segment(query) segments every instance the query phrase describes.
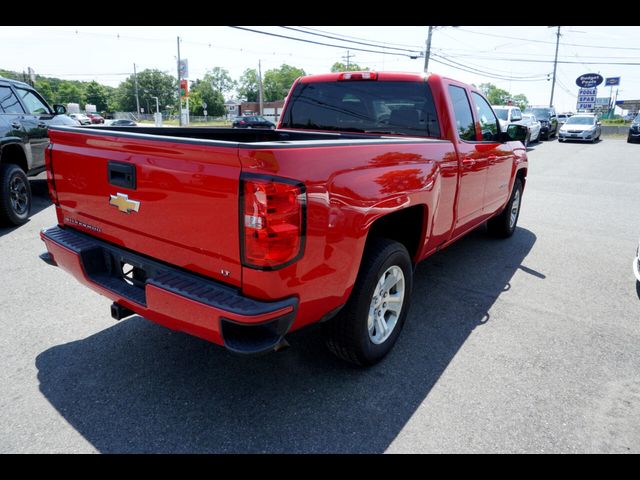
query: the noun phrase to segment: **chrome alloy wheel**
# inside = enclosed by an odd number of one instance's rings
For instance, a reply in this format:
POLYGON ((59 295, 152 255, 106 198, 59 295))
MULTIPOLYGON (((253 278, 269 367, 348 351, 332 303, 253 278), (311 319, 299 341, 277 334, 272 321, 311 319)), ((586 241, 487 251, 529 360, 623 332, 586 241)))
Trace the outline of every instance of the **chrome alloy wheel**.
POLYGON ((382 344, 388 339, 397 324, 402 309, 405 292, 405 280, 403 272, 401 268, 395 265, 388 268, 381 276, 376 285, 370 305, 368 317, 368 331, 370 340, 375 344, 382 344))
POLYGON ((29 206, 29 202, 27 188, 22 178, 16 176, 10 181, 9 188, 9 194, 11 205, 15 213, 19 215, 25 214, 29 206))
POLYGON ((513 200, 511 208, 510 219, 510 224, 509 222, 510 229, 513 229, 516 221, 517 219, 520 203, 520 190, 516 190, 513 200))

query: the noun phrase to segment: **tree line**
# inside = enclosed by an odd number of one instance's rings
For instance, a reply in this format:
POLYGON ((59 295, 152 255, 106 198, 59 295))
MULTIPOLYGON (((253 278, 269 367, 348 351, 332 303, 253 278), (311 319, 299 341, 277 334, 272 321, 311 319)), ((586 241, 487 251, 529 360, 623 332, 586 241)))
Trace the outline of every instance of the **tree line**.
MULTIPOLYGON (((135 76, 130 75, 116 87, 105 86, 95 81, 76 81, 36 75, 34 86, 43 97, 51 104, 79 103, 82 107, 87 104, 94 104, 98 112, 136 111, 135 76)), ((215 67, 205 74, 203 78, 189 82, 189 104, 190 112, 195 115, 203 115, 205 107, 209 116, 223 116, 226 112, 224 104, 225 98, 234 97, 240 101, 257 102, 259 98, 259 85, 257 69, 246 69, 236 81, 225 68, 215 67)), ((156 108, 156 96, 161 111, 177 111, 178 83, 176 77, 156 69, 147 69, 137 73, 138 95, 140 106, 146 112, 154 112, 156 108)), ((295 79, 306 74, 303 69, 284 64, 277 68, 267 70, 263 76, 263 93, 265 102, 283 100, 286 96, 295 79)), ((0 69, 0 77, 11 78, 29 83, 28 78, 21 73, 0 69)))
MULTIPOLYGON (((54 78, 36 75, 34 86, 45 99, 51 104, 79 103, 82 107, 87 103, 95 105, 97 112, 136 111, 135 78, 132 74, 116 87, 105 86, 94 80, 89 82, 54 78)), ((240 101, 255 102, 259 101, 259 85, 257 69, 247 68, 237 80, 232 78, 227 69, 215 67, 205 73, 203 78, 189 82, 189 102, 190 112, 194 115, 204 115, 205 109, 208 115, 216 117, 225 115, 225 98, 234 97, 240 101)), ((177 113, 177 91, 178 85, 176 77, 156 69, 147 69, 137 73, 138 97, 141 108, 150 113, 155 111, 156 102, 154 97, 158 97, 159 109, 164 112, 177 113)), ((283 64, 278 68, 267 70, 263 76, 263 93, 265 102, 284 100, 295 79, 306 74, 305 69, 283 64)), ((480 87, 492 105, 505 104, 510 101, 524 109, 528 102, 523 94, 513 95, 489 83, 482 83, 480 87)), ((347 65, 336 61, 329 70, 333 72, 365 70, 370 70, 355 63, 347 65)), ((0 76, 23 81, 28 81, 21 73, 4 70, 0 70, 0 76)))

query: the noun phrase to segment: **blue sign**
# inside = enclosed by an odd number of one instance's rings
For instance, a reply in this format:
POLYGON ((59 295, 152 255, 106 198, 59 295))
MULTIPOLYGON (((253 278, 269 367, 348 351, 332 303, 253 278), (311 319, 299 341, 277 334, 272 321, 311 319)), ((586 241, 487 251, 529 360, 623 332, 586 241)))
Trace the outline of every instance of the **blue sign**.
POLYGON ((596 87, 601 84, 605 80, 602 76, 596 73, 591 73, 582 75, 576 79, 577 86, 584 88, 591 88, 596 87))
POLYGON ((616 86, 620 85, 620 78, 622 77, 609 77, 611 78, 606 78, 605 85, 608 86, 616 86))

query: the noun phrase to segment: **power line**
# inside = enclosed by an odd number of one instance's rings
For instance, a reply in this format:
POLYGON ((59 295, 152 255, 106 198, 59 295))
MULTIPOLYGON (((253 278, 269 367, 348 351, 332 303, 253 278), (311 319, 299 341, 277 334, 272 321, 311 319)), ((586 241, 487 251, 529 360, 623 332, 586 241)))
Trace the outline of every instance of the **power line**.
POLYGON ((448 62, 446 58, 436 54, 432 54, 435 62, 448 66, 452 68, 470 73, 477 75, 481 75, 492 78, 505 81, 526 81, 524 82, 541 81, 546 80, 546 78, 535 79, 531 78, 530 79, 520 78, 511 78, 502 76, 498 76, 490 73, 476 70, 471 70, 463 66, 458 66, 454 64, 448 62))
MULTIPOLYGON (((504 38, 514 40, 520 40, 528 42, 536 43, 551 44, 555 44, 555 42, 540 40, 531 39, 501 35, 497 34, 491 34, 487 33, 468 30, 460 28, 459 30, 469 33, 486 36, 500 38, 504 38)), ((640 48, 632 47, 615 47, 611 46, 589 45, 583 44, 563 43, 563 45, 570 46, 575 46, 591 48, 607 49, 620 50, 632 50, 636 51, 640 50, 640 48)))
POLYGON ((414 58, 418 57, 406 54, 390 52, 384 52, 341 45, 331 44, 293 37, 278 34, 256 30, 243 27, 235 26, 228 26, 231 28, 247 31, 255 33, 298 41, 308 43, 337 48, 344 49, 349 48, 352 50, 362 51, 381 54, 401 56, 405 57, 414 58))
MULTIPOLYGON (((413 45, 401 44, 389 42, 383 42, 387 45, 393 45, 403 47, 408 47, 420 51, 422 47, 413 45)), ((371 42, 375 41, 373 40, 363 38, 345 35, 342 35, 343 38, 350 39, 361 40, 371 42)), ((323 33, 329 34, 334 32, 329 32, 304 26, 306 27, 300 27, 308 30, 323 33)))
POLYGON ((280 26, 280 28, 291 30, 303 33, 341 41, 364 45, 378 48, 389 49, 410 52, 414 54, 421 54, 421 49, 416 49, 408 50, 410 49, 392 47, 369 43, 362 42, 353 40, 349 40, 342 37, 339 37, 317 33, 308 32, 304 30, 296 28, 284 26, 280 26))

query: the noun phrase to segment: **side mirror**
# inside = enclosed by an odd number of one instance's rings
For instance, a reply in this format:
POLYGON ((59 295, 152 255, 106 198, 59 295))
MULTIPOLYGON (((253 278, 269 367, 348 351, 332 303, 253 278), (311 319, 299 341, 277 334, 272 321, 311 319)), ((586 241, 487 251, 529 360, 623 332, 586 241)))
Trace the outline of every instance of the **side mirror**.
POLYGON ((503 141, 519 141, 524 144, 528 133, 528 129, 525 125, 511 124, 507 127, 507 131, 503 133, 503 141))
POLYGON ((597 123, 596 121, 596 125, 601 126, 601 122, 599 120, 597 123))
POLYGON ((54 104, 53 107, 55 114, 56 115, 61 115, 66 114, 67 110, 65 106, 61 104, 54 104))

